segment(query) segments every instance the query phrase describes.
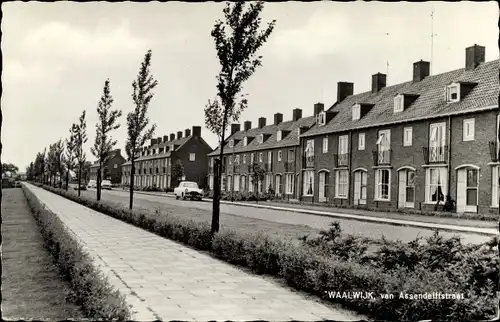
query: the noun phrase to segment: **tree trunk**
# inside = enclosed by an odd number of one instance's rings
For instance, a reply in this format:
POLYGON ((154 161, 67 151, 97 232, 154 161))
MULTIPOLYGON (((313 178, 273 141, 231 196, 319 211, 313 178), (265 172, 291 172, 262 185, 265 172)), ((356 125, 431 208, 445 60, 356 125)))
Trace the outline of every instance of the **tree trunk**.
MULTIPOLYGON (((222 169, 222 156, 220 160, 215 159, 214 176, 214 185, 213 208, 212 223, 211 230, 212 234, 213 234, 219 231, 219 224, 220 202, 219 200, 220 196, 220 184, 222 169)), ((222 148, 222 143, 221 146, 222 148)))
POLYGON ((129 197, 129 209, 132 210, 133 206, 133 193, 134 187, 135 169, 135 162, 133 158, 132 157, 131 164, 131 173, 130 178, 129 197))
POLYGON ((97 201, 100 201, 101 197, 101 168, 101 164, 99 164, 99 167, 97 175, 97 201))
POLYGON ((66 191, 68 191, 69 181, 69 169, 66 173, 66 191))
POLYGON ((82 180, 81 176, 82 170, 82 165, 79 161, 78 181, 78 195, 80 198, 81 192, 81 178, 82 180))

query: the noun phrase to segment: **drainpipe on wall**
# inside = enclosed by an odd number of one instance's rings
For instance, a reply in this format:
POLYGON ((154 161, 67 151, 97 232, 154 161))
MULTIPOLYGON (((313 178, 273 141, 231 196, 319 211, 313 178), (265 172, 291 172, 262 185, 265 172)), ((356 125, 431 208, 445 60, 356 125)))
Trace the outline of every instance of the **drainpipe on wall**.
POLYGON ((348 178, 349 182, 348 187, 348 205, 351 205, 351 182, 353 182, 353 181, 351 177, 352 157, 352 131, 353 130, 349 131, 349 150, 348 169, 348 178))
MULTIPOLYGON (((448 168, 448 186, 447 194, 448 196, 449 194, 451 198, 451 171, 452 171, 451 166, 451 130, 452 126, 451 121, 451 116, 448 116, 448 126, 449 124, 448 131, 448 154, 447 158, 448 168)), ((444 203, 445 202, 446 204, 446 200, 447 196, 446 195, 444 203)))

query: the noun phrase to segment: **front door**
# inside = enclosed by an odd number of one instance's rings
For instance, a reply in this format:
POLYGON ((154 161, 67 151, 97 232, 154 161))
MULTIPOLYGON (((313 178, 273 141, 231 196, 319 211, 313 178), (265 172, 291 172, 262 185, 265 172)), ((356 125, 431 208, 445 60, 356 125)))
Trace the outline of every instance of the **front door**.
POLYGON ((411 170, 403 170, 399 172, 399 189, 398 208, 414 208, 415 190, 415 171, 411 170))
POLYGON ((319 175, 319 202, 324 202, 326 201, 325 188, 326 181, 325 179, 326 177, 325 172, 320 172, 319 175))
POLYGON ((459 169, 457 172, 457 212, 459 213, 468 212, 477 213, 478 189, 478 170, 470 168, 466 169, 459 169))
POLYGON ((356 171, 354 174, 354 205, 359 205, 366 204, 366 191, 367 177, 367 173, 363 171, 356 171))

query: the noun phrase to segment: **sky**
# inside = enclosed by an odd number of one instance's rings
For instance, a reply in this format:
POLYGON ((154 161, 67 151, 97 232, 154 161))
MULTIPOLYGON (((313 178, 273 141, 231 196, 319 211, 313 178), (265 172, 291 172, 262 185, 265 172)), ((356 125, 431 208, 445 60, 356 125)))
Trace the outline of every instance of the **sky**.
MULTIPOLYGON (((159 83, 149 109, 149 117, 157 126, 155 138, 196 126, 202 126, 202 137, 215 149, 218 144, 217 137, 204 127, 204 106, 216 93, 215 78, 220 69, 210 32, 216 19, 222 18, 223 3, 149 2, 145 3, 71 2, 9 2, 2 4, 2 41, 3 63, 1 104, 3 113, 2 136, 3 151, 2 162, 13 162, 23 171, 39 151, 60 139, 68 138, 70 125, 76 122, 84 109, 87 114, 88 142, 86 146, 88 161, 96 159, 89 152, 95 138, 96 110, 106 78, 110 79, 114 101, 113 108, 122 110, 121 127, 112 133, 125 157, 126 114, 133 110, 132 85, 148 48, 153 52, 151 70, 159 83)), ((263 56, 262 65, 242 88, 248 94, 249 106, 241 115, 239 123, 249 120, 255 128, 259 117, 266 117, 268 124, 272 122, 274 113, 283 113, 284 121, 292 119, 292 109, 301 108, 304 116, 312 116, 314 103, 321 102, 330 107, 335 101, 337 81, 353 82, 355 94, 371 89, 371 74, 387 73, 387 86, 411 80, 412 64, 420 59, 431 61, 431 73, 437 74, 465 67, 465 48, 476 44, 486 46, 486 61, 498 59, 498 7, 496 2, 432 2, 427 3, 339 2, 306 2, 266 3, 262 15, 263 23, 276 19, 276 28, 258 54, 263 56), (436 37, 431 43, 432 29, 436 37)))

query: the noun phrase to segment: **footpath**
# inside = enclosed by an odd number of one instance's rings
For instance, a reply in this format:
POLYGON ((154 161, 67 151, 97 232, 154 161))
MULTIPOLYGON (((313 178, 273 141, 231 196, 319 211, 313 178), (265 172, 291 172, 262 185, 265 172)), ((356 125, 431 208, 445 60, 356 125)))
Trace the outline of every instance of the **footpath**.
MULTIPOLYGON (((417 215, 389 212, 381 212, 358 209, 346 209, 296 204, 289 204, 265 201, 261 202, 234 202, 221 200, 221 204, 224 204, 267 209, 282 211, 303 213, 313 215, 347 219, 393 225, 398 226, 405 226, 432 229, 437 229, 445 231, 471 233, 488 236, 498 236, 498 223, 495 221, 487 221, 445 217, 417 215)), ((172 193, 135 191, 134 193, 175 198, 172 193)), ((203 200, 212 201, 209 198, 203 200)))
POLYGON ((44 241, 36 222, 28 206, 25 196, 20 188, 12 188, 10 189, 2 189, 2 203, 1 207, 2 219, 2 301, 1 308, 3 318, 7 320, 45 320, 49 321, 76 320, 82 320, 84 316, 79 307, 66 301, 66 297, 70 292, 69 286, 61 277, 51 255, 44 247, 44 241))
POLYGON ((131 305, 133 314, 132 319, 141 321, 162 320, 200 321, 217 320, 250 321, 255 320, 278 321, 296 320, 303 321, 333 320, 342 321, 357 320, 367 318, 341 308, 320 302, 313 298, 291 290, 280 285, 272 279, 247 273, 233 266, 200 252, 100 213, 30 184, 25 184, 49 210, 57 214, 69 230, 73 232, 84 248, 92 257, 95 263, 116 289, 126 297, 127 304, 131 305))

